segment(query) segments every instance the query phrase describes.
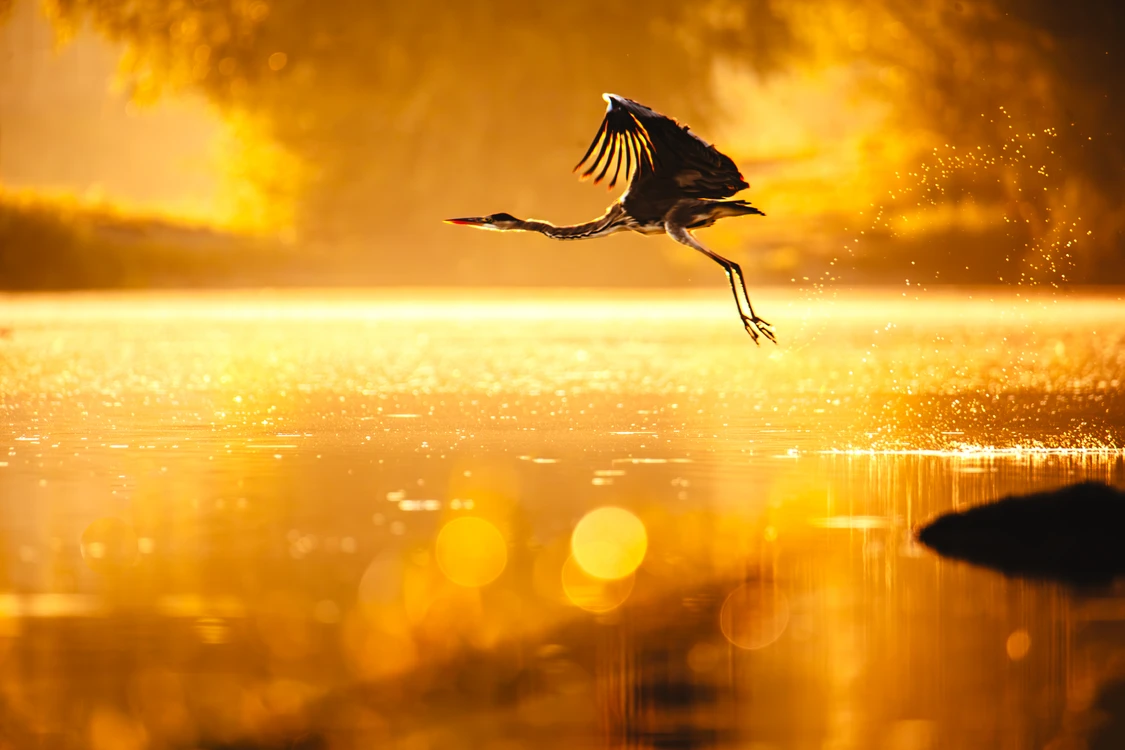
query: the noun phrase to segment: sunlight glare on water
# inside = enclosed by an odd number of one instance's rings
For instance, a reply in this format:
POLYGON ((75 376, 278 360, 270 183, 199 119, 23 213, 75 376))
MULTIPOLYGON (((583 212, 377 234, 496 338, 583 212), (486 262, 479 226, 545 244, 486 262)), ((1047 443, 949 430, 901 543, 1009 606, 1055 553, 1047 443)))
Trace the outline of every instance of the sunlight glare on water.
POLYGON ((926 294, 842 293, 826 298, 766 290, 754 302, 778 330, 781 346, 753 347, 724 294, 437 294, 218 293, 0 297, 0 436, 0 676, 9 698, 4 719, 18 745, 78 747, 95 735, 149 747, 223 746, 483 747, 506 741, 555 747, 1040 748, 1083 727, 1098 692, 1118 678, 1125 605, 1117 590, 1088 596, 939 560, 913 542, 912 528, 938 512, 1086 479, 1124 484, 1125 303, 1110 294, 1031 297, 999 289, 926 294))

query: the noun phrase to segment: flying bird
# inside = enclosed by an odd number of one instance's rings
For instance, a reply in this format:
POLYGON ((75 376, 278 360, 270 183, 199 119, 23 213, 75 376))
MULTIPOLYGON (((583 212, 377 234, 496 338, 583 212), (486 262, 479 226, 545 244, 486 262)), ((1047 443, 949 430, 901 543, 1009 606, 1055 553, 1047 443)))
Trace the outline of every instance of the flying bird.
POLYGON ((520 220, 505 212, 486 216, 448 219, 448 223, 502 231, 534 231, 559 240, 593 239, 628 230, 644 234, 666 234, 676 241, 697 250, 719 264, 726 273, 743 325, 756 344, 761 335, 776 344, 776 337, 769 323, 755 314, 749 298, 740 265, 705 247, 692 234, 692 230, 711 226, 722 217, 765 214, 745 200, 727 200, 748 186, 733 160, 691 132, 689 128, 634 101, 611 93, 602 95, 609 106, 595 138, 574 171, 586 166, 581 178, 594 177, 595 185, 610 176, 608 186, 611 190, 621 177, 630 181, 626 190, 601 217, 583 224, 560 226, 541 220, 520 220))

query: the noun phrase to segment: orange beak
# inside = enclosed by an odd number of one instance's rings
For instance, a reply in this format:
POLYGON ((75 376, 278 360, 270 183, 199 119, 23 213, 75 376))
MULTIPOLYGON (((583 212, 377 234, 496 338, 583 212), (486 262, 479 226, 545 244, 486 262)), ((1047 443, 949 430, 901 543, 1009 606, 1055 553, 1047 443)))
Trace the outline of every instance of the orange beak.
POLYGON ((469 217, 467 218, 456 218, 443 220, 447 223, 459 225, 479 226, 485 224, 484 218, 476 217, 469 217))

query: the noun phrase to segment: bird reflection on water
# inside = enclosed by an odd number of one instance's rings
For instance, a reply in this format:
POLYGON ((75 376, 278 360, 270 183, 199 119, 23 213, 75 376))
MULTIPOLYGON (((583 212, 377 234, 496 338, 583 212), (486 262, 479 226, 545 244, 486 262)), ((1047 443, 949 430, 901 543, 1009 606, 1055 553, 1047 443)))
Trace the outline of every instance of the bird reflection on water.
POLYGON ((7 449, 0 459, 4 595, 0 596, 0 738, 16 747, 557 747, 993 748, 1038 747, 1073 736, 1122 673, 1124 605, 1116 590, 1090 596, 939 560, 913 542, 914 525, 942 511, 1084 479, 1123 484, 1119 395, 1107 385, 1123 376, 1114 347, 1125 331, 1121 308, 1075 300, 1054 330, 1017 300, 983 323, 969 303, 913 318, 891 301, 840 302, 821 323, 830 333, 771 359, 748 353, 719 306, 665 302, 460 302, 453 331, 445 307, 406 301, 207 298, 3 302, 15 331, 0 365, 7 449), (992 364, 1016 358, 1037 367, 1010 374, 992 364), (1074 321, 1096 321, 1097 337, 1076 332, 1074 321), (609 309, 621 325, 603 326, 609 309))

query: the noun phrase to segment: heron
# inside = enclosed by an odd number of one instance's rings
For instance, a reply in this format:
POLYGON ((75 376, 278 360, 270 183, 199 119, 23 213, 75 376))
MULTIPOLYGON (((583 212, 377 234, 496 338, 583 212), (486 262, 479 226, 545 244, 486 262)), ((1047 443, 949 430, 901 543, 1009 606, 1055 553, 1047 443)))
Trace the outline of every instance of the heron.
POLYGON ((754 313, 740 265, 702 245, 691 231, 711 226, 720 218, 765 214, 745 200, 724 200, 749 187, 734 161, 675 120, 625 97, 607 93, 602 95, 608 105, 599 130, 574 171, 587 167, 580 176, 584 179, 593 176, 595 185, 604 181, 614 167, 607 188, 612 189, 621 177, 629 182, 624 192, 599 219, 580 224, 559 226, 543 220, 522 220, 504 212, 484 216, 447 219, 448 223, 498 231, 534 231, 556 240, 596 239, 627 230, 647 235, 664 234, 708 257, 724 269, 745 330, 757 345, 761 336, 777 344, 771 324, 754 313))

